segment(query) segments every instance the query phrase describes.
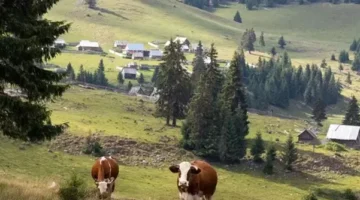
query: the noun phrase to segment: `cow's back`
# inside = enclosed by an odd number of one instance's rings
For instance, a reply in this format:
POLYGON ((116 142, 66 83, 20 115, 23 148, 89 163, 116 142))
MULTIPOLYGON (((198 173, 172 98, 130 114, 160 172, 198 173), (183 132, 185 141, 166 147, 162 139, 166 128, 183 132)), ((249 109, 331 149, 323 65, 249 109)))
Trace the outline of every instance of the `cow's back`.
POLYGON ((200 191, 202 191, 204 195, 211 195, 211 196, 215 193, 217 182, 218 176, 217 178, 217 173, 213 167, 209 164, 203 161, 197 160, 192 162, 192 165, 194 165, 201 169, 201 172, 198 174, 200 191))
POLYGON ((116 161, 112 158, 106 158, 106 160, 102 160, 102 158, 98 158, 100 159, 97 159, 92 168, 91 173, 92 177, 96 180, 98 180, 98 172, 100 165, 100 161, 104 171, 104 177, 105 179, 113 177, 115 179, 117 178, 119 171, 119 167, 116 161), (111 171, 111 175, 110 173, 111 171))

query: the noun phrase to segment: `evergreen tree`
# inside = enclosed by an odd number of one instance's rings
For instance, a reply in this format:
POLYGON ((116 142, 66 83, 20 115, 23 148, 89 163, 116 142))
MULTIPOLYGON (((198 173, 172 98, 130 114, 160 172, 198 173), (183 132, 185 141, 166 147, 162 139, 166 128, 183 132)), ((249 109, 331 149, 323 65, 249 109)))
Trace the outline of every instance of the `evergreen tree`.
POLYGON ((138 83, 141 85, 145 83, 145 79, 143 74, 141 73, 140 72, 140 77, 138 79, 138 83))
POLYGON ((196 86, 200 80, 201 75, 206 71, 206 66, 204 60, 203 46, 200 40, 199 43, 195 53, 195 56, 193 64, 193 72, 191 76, 191 79, 193 87, 196 88, 196 86))
POLYGON ((297 156, 297 150, 293 141, 293 139, 291 135, 289 135, 286 142, 283 157, 282 159, 285 165, 285 170, 290 170, 290 172, 293 168, 292 164, 296 161, 298 157, 297 156))
POLYGON ((152 83, 156 83, 159 73, 159 68, 157 65, 156 67, 153 74, 151 81, 152 83))
POLYGON ((324 59, 323 59, 321 64, 320 67, 322 68, 326 68, 327 66, 326 60, 324 59))
POLYGON ((70 62, 67 66, 66 75, 67 73, 68 78, 70 81, 74 81, 76 77, 75 74, 74 70, 70 62))
POLYGON ((272 47, 271 52, 270 50, 270 54, 272 55, 273 58, 277 53, 275 47, 272 47))
POLYGON ((89 7, 89 8, 93 9, 96 8, 97 0, 85 0, 85 2, 89 7))
POLYGON ((86 79, 86 75, 82 64, 80 67, 79 75, 78 73, 77 77, 77 81, 81 82, 85 82, 86 79))
POLYGON ((123 85, 125 81, 123 77, 123 76, 122 72, 119 72, 117 78, 117 80, 119 85, 123 85))
POLYGON ((97 84, 102 86, 106 86, 108 85, 108 81, 105 75, 105 69, 104 64, 102 59, 101 59, 97 70, 95 71, 94 76, 94 84, 97 84))
POLYGON ((356 51, 357 50, 357 46, 360 44, 358 44, 356 39, 355 38, 353 42, 350 46, 350 51, 356 51))
POLYGON ((326 119, 327 119, 325 111, 326 106, 322 99, 318 98, 316 102, 315 103, 312 113, 312 119, 314 119, 320 127, 321 126, 322 126, 321 122, 326 119))
MULTIPOLYGON (((350 68, 354 71, 360 71, 360 53, 357 53, 355 56, 354 60, 352 64, 352 68, 350 68)), ((359 45, 360 47, 360 44, 359 45)))
POLYGON ((344 69, 343 65, 340 63, 339 67, 339 71, 342 72, 344 69))
POLYGON ((227 163, 235 163, 239 161, 240 157, 238 156, 236 151, 234 151, 234 148, 237 149, 236 132, 234 124, 234 120, 232 118, 229 110, 225 109, 223 114, 221 115, 226 118, 224 118, 224 123, 220 132, 221 136, 219 142, 219 158, 222 162, 227 163))
POLYGON ((348 72, 346 82, 347 83, 351 85, 352 83, 350 72, 348 72))
POLYGON ((249 10, 253 10, 254 4, 254 0, 245 0, 246 2, 246 8, 249 10))
POLYGON ((274 0, 265 0, 265 7, 269 7, 270 8, 274 7, 274 0))
MULTIPOLYGON (((241 45, 243 49, 244 49, 250 52, 255 50, 254 45, 254 33, 250 30, 251 31, 247 30, 246 30, 242 37, 241 45)), ((256 35, 255 38, 256 40, 256 35)))
POLYGON ((318 200, 318 199, 314 193, 312 192, 308 194, 303 197, 302 200, 318 200))
POLYGON ((261 46, 265 46, 264 34, 262 31, 260 37, 259 42, 261 46))
POLYGON ((240 15, 239 11, 237 11, 234 17, 234 21, 240 23, 242 23, 242 19, 240 15))
POLYGON ((269 175, 273 174, 273 162, 275 161, 276 157, 276 150, 274 146, 272 145, 267 149, 266 153, 265 164, 263 171, 263 173, 269 175))
POLYGON ((345 117, 343 121, 343 124, 346 125, 360 126, 360 122, 359 107, 357 103, 357 100, 353 95, 352 98, 349 103, 347 111, 345 115, 345 117))
POLYGON ((287 52, 288 51, 284 51, 284 53, 282 57, 282 63, 283 67, 291 67, 291 61, 289 56, 287 52))
POLYGON ((344 50, 340 52, 339 58, 339 62, 342 63, 346 63, 350 61, 348 52, 347 52, 344 50))
POLYGON ((66 77, 66 73, 55 73, 40 67, 60 53, 59 48, 50 48, 53 44, 55 39, 68 31, 70 25, 62 21, 52 21, 42 18, 48 11, 59 0, 45 0, 41 1, 1 1, 0 6, 0 83, 0 132, 9 137, 28 141, 49 140, 62 132, 65 125, 53 125, 50 117, 51 113, 46 107, 45 101, 51 100, 62 95, 69 86, 59 83, 62 79, 66 77), (22 91, 25 96, 11 96, 3 91, 10 86, 16 87, 22 91))
POLYGON ((250 41, 251 39, 252 43, 255 43, 257 39, 256 34, 253 28, 252 27, 249 31, 250 37, 250 41))
POLYGON ((166 48, 164 53, 163 60, 160 67, 157 84, 159 98, 157 102, 157 112, 161 115, 166 117, 166 124, 170 126, 170 120, 172 117, 172 126, 176 126, 176 122, 178 118, 184 116, 186 106, 189 100, 190 96, 190 79, 189 75, 182 65, 185 63, 186 59, 181 49, 180 42, 174 43, 171 38, 170 43, 166 48))
POLYGON ((261 133, 258 132, 256 136, 255 140, 251 148, 251 154, 255 163, 260 163, 264 160, 262 160, 261 156, 265 151, 264 144, 263 140, 261 136, 261 133))
POLYGON ((305 1, 304 3, 304 0, 299 0, 299 5, 304 5, 305 1))
POLYGON ((286 45, 286 42, 283 36, 282 35, 279 39, 278 43, 281 49, 284 49, 286 45))
POLYGON ((336 58, 334 54, 331 55, 331 60, 334 61, 336 61, 336 58))
POLYGON ((129 81, 127 86, 127 90, 130 91, 132 89, 133 85, 131 82, 132 81, 129 81))

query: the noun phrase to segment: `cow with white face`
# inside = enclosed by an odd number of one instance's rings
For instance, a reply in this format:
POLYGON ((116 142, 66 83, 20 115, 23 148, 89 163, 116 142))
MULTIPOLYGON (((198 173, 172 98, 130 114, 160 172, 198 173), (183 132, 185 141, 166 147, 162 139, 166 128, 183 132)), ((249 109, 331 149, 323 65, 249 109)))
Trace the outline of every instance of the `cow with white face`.
POLYGON ((98 189, 99 199, 104 199, 111 198, 111 193, 114 192, 115 186, 115 181, 118 175, 119 171, 119 167, 116 161, 111 157, 105 158, 107 157, 103 157, 101 158, 96 160, 95 164, 93 165, 91 173, 96 185, 98 189))
POLYGON ((177 186, 178 187, 180 200, 211 200, 215 192, 217 183, 217 174, 213 167, 209 164, 204 161, 197 160, 192 162, 183 162, 177 165, 173 165, 169 167, 170 171, 174 173, 178 173, 177 186))

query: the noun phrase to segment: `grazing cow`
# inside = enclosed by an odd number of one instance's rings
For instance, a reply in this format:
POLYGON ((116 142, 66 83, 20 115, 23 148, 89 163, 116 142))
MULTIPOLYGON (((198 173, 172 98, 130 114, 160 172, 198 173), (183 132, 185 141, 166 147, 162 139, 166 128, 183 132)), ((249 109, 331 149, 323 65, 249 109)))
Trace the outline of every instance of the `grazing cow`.
POLYGON ((91 173, 96 185, 99 190, 99 198, 102 199, 111 198, 111 193, 114 192, 115 186, 115 181, 118 175, 119 171, 119 167, 116 161, 111 156, 109 157, 102 157, 98 159, 97 159, 92 168, 91 173))
POLYGON ((215 192, 217 183, 217 173, 211 165, 203 161, 198 160, 191 162, 183 162, 177 165, 169 166, 170 171, 174 173, 178 173, 177 186, 178 187, 180 200, 211 200, 215 192))

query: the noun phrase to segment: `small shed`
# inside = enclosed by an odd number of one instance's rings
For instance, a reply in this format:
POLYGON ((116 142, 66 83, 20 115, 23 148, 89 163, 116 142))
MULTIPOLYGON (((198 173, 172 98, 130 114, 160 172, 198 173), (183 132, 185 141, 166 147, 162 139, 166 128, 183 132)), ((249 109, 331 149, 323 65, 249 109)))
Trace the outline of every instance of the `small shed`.
POLYGON ((161 59, 163 56, 163 52, 157 49, 153 49, 155 50, 150 50, 150 56, 148 56, 152 59, 161 59))
POLYGON ((66 43, 64 39, 58 39, 54 41, 54 47, 58 48, 62 48, 61 49, 66 47, 66 43))
POLYGON ((144 59, 144 55, 143 52, 134 52, 132 55, 132 59, 135 60, 140 60, 144 59))
POLYGON ((317 140, 317 135, 311 131, 307 129, 303 130, 298 136, 298 142, 312 142, 316 140, 317 140))
POLYGON ((341 125, 335 124, 331 124, 328 130, 326 138, 329 140, 343 144, 349 146, 360 146, 360 134, 359 136, 360 130, 360 126, 341 125))
POLYGON ((136 79, 137 73, 137 69, 126 67, 124 68, 123 68, 121 72, 123 76, 124 79, 136 79))
POLYGON ((138 52, 143 52, 145 50, 144 45, 145 44, 135 43, 128 43, 123 52, 123 53, 127 54, 125 53, 130 53, 132 54, 138 52))
POLYGON ((98 42, 93 42, 86 40, 81 40, 83 41, 79 41, 81 42, 76 46, 79 51, 102 51, 98 42))

